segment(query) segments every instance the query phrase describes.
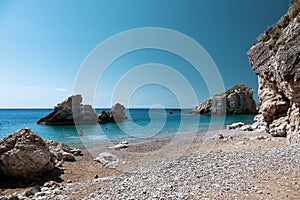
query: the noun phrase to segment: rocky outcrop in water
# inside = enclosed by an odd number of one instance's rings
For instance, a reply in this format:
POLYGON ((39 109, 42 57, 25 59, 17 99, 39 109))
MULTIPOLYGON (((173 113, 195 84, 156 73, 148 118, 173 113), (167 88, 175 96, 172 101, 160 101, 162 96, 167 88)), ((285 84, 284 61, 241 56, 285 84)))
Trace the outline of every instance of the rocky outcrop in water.
POLYGON ((125 107, 119 103, 115 103, 117 104, 113 105, 109 112, 104 111, 104 110, 99 113, 97 117, 100 124, 102 124, 110 122, 119 122, 123 121, 127 119, 125 112, 125 107))
POLYGON ((55 167, 54 158, 49 149, 49 147, 41 137, 34 133, 29 129, 22 129, 17 132, 7 137, 0 141, 0 175, 14 178, 19 179, 33 180, 52 170, 55 167))
POLYGON ((79 124, 96 124, 97 122, 97 116, 94 110, 91 105, 82 105, 82 96, 80 95, 75 95, 68 97, 66 100, 54 107, 54 111, 52 112, 47 116, 41 119, 36 123, 38 124, 51 125, 70 125, 79 124))
POLYGON ((259 89, 258 94, 261 104, 259 114, 256 118, 258 124, 260 124, 259 128, 264 127, 268 132, 274 136, 287 136, 289 142, 294 143, 300 143, 300 86, 300 13, 300 0, 295 0, 287 15, 286 15, 279 21, 277 25, 268 29, 260 39, 260 42, 252 47, 248 53, 249 58, 254 71, 258 76, 259 89))
POLYGON ((243 85, 237 85, 224 93, 215 95, 210 99, 206 100, 199 105, 200 106, 195 107, 192 113, 199 114, 207 115, 214 114, 256 114, 257 112, 256 108, 256 104, 253 98, 253 89, 247 87, 243 85))

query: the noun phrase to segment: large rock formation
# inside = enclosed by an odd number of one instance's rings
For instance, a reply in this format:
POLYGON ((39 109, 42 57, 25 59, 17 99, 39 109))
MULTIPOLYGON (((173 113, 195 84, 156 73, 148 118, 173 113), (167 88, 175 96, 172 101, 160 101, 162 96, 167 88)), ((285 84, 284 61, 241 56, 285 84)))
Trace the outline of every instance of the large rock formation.
POLYGON ((125 114, 125 107, 119 103, 115 103, 117 104, 113 105, 109 112, 107 112, 103 110, 99 113, 97 117, 100 124, 111 122, 120 122, 126 120, 127 118, 125 114))
POLYGON ((57 104, 58 105, 54 107, 54 111, 52 112, 47 116, 41 119, 36 123, 38 124, 51 125, 70 125, 79 124, 96 124, 97 122, 97 116, 93 109, 91 105, 82 105, 82 96, 80 95, 73 95, 61 103, 57 104))
POLYGON ((281 19, 276 26, 269 28, 260 39, 260 42, 252 47, 248 53, 249 58, 254 71, 258 76, 259 88, 258 95, 261 102, 259 113, 260 113, 256 118, 256 122, 265 128, 270 133, 274 136, 287 136, 289 142, 296 143, 300 143, 300 114, 299 110, 300 106, 300 13, 300 0, 294 0, 292 6, 289 10, 288 14, 281 19))
POLYGON ((198 106, 196 106, 192 112, 194 113, 206 115, 215 114, 255 114, 257 113, 255 100, 254 102, 253 97, 253 89, 247 87, 243 85, 237 85, 224 93, 215 95, 210 99, 206 100, 203 102, 198 106))
POLYGON ((20 179, 24 179, 33 180, 52 170, 55 164, 53 156, 50 151, 49 147, 41 137, 27 129, 23 129, 7 137, 0 141, 0 176, 6 176, 15 178, 20 179))
POLYGON ((62 143, 56 141, 48 140, 43 140, 38 134, 33 133, 30 129, 26 128, 18 131, 6 137, 2 140, 0 140, 0 177, 9 177, 17 179, 28 180, 33 180, 41 178, 41 177, 54 169, 55 165, 58 166, 64 161, 75 161, 77 156, 82 155, 80 149, 74 148, 62 143))

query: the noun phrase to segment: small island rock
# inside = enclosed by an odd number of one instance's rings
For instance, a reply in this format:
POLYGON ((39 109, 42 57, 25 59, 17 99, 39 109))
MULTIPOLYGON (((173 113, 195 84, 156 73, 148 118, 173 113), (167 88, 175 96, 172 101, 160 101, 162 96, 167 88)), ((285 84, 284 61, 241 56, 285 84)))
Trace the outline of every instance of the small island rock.
POLYGON ((243 85, 238 85, 223 93, 215 95, 211 98, 203 102, 198 106, 197 106, 193 109, 192 113, 197 114, 209 115, 212 114, 255 114, 257 113, 256 104, 253 98, 253 89, 247 87, 243 85))
POLYGON ((102 124, 110 122, 119 122, 123 121, 127 119, 125 112, 125 107, 119 103, 115 103, 117 104, 113 105, 109 112, 107 112, 103 110, 99 113, 97 117, 100 124, 102 124))
POLYGON ((75 95, 68 97, 66 100, 54 107, 54 111, 52 112, 47 116, 41 119, 36 123, 38 124, 51 125, 70 125, 79 124, 96 124, 97 122, 97 116, 94 110, 91 105, 82 105, 82 96, 80 95, 75 95))

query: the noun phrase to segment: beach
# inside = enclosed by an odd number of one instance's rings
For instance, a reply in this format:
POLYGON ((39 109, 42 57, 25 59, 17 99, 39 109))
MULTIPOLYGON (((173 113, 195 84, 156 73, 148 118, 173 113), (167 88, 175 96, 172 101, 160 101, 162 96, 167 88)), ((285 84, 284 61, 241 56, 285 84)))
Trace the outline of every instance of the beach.
POLYGON ((300 145, 288 145, 285 138, 273 137, 266 133, 244 132, 238 131, 216 130, 204 134, 182 135, 177 138, 156 140, 147 142, 129 144, 128 148, 116 150, 109 148, 103 148, 91 153, 83 148, 83 155, 76 158, 77 162, 65 162, 61 165, 64 172, 60 177, 62 182, 48 181, 41 187, 41 191, 25 198, 24 193, 32 188, 1 189, 0 195, 15 195, 22 199, 124 199, 278 199, 300 199, 299 185, 300 181, 300 145), (95 156, 101 152, 111 152, 119 158, 119 166, 115 169, 106 168, 94 160, 95 156))

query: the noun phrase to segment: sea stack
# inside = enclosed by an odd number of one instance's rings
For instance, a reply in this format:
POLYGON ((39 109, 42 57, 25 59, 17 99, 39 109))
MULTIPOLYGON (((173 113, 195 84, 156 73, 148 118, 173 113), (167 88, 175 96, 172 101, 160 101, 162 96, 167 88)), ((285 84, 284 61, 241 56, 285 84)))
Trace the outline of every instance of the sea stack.
POLYGON ((258 82, 259 86, 258 95, 261 105, 258 116, 256 118, 257 122, 265 127, 268 132, 274 136, 286 136, 290 143, 300 143, 300 57, 300 0, 294 0, 287 14, 281 18, 279 22, 275 26, 268 28, 259 40, 259 43, 253 46, 248 52, 249 60, 256 75, 258 75, 258 82))
POLYGON ((244 85, 237 85, 223 93, 214 95, 213 97, 204 101, 198 106, 197 106, 193 109, 192 113, 197 114, 207 115, 216 114, 255 114, 257 113, 256 104, 253 98, 253 89, 249 88, 244 85))
POLYGON ((100 111, 97 117, 100 124, 102 124, 110 122, 121 122, 127 119, 127 117, 125 113, 125 107, 119 103, 115 103, 117 104, 113 105, 109 112, 103 111, 105 110, 100 111))
POLYGON ((79 124, 97 124, 97 116, 94 110, 91 105, 85 105, 81 104, 82 102, 82 96, 78 94, 68 97, 66 100, 54 107, 54 111, 50 113, 50 114, 43 118, 38 121, 37 124, 52 125, 70 125, 79 124))

